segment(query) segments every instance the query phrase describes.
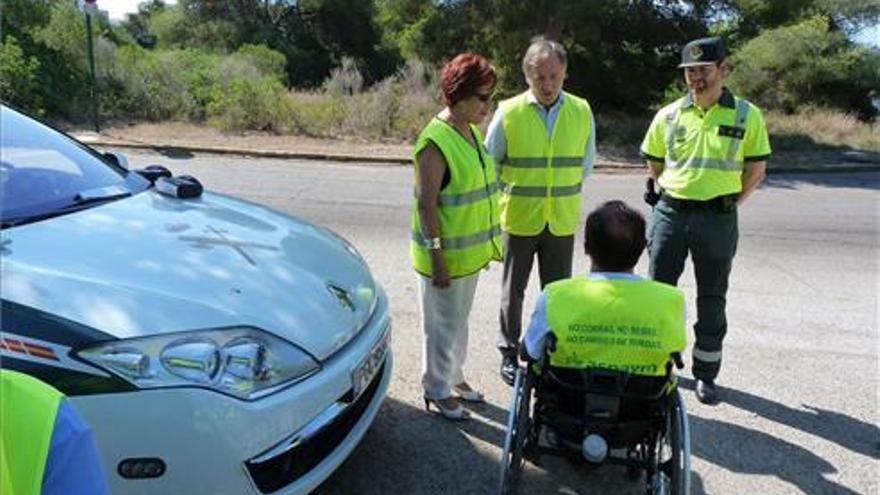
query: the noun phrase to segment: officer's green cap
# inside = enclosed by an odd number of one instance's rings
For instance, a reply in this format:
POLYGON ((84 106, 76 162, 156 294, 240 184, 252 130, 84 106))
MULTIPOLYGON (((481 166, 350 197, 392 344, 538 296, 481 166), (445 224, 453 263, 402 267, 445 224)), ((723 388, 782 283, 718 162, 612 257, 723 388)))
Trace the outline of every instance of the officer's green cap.
POLYGON ((711 37, 694 40, 686 44, 682 50, 680 68, 702 65, 709 65, 714 64, 724 59, 726 55, 725 45, 723 40, 718 37, 711 37))

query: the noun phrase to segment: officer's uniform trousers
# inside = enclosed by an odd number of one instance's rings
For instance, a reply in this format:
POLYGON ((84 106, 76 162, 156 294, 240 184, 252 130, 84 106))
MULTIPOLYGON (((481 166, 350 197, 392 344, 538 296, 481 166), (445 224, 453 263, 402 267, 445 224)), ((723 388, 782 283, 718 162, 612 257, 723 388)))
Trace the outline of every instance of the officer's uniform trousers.
POLYGON ((726 295, 728 287, 728 280, 737 246, 738 234, 737 210, 733 204, 723 205, 720 200, 702 201, 683 201, 663 196, 653 209, 648 234, 648 247, 651 263, 651 279, 677 286, 688 252, 692 256, 697 288, 697 320, 694 326, 695 336, 693 374, 696 379, 714 380, 720 370, 722 342, 727 330, 726 310, 726 295))

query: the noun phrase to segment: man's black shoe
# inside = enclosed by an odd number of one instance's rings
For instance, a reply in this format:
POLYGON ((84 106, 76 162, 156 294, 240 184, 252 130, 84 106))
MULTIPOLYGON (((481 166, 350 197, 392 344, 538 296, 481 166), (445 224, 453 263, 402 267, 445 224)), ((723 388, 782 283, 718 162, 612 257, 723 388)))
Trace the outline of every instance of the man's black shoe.
POLYGON ((513 386, 518 367, 517 359, 513 356, 503 356, 503 357, 500 369, 500 375, 503 381, 509 386, 513 386))
POLYGON ((696 379, 695 394, 697 398, 702 404, 713 405, 718 402, 718 393, 714 381, 710 380, 696 379))

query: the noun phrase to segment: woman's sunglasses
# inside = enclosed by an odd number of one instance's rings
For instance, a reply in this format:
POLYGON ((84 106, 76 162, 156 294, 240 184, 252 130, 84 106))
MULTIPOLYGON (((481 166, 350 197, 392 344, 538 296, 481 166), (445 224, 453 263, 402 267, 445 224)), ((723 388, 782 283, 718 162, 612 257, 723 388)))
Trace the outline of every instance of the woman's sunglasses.
POLYGON ((482 102, 485 103, 489 102, 492 98, 494 94, 493 92, 492 92, 484 94, 476 93, 473 96, 482 102))

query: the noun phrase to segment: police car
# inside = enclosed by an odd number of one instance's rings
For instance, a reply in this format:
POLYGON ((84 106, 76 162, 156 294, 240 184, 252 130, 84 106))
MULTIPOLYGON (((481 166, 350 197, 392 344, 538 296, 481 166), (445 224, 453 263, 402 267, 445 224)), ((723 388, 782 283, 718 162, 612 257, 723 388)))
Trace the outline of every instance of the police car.
POLYGON ((66 393, 93 430, 113 493, 221 494, 306 493, 323 481, 353 450, 377 414, 389 382, 392 365, 388 301, 359 254, 348 242, 326 229, 255 204, 193 188, 196 180, 169 177, 165 170, 130 171, 121 156, 100 153, 8 107, 2 106, 0 173, 0 271, 2 367, 34 375, 66 393))

